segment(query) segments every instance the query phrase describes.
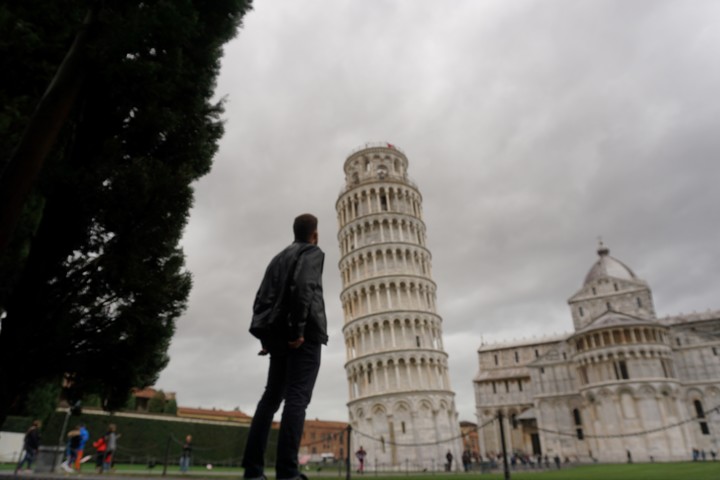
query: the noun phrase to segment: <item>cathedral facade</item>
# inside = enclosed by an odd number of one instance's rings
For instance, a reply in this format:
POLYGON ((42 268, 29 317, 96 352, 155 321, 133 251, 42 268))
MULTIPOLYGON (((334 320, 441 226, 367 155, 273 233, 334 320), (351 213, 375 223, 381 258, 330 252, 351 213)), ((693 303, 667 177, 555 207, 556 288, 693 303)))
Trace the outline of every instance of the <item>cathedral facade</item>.
MULTIPOLYGON (((574 327, 574 333, 536 341, 483 345, 478 349, 479 369, 474 381, 478 422, 482 425, 502 413, 508 452, 566 458, 573 460, 613 462, 689 460, 696 452, 718 452, 720 445, 720 310, 661 318, 656 317, 650 286, 623 263, 610 255, 601 243, 596 261, 586 276, 582 288, 568 300, 574 327)), ((482 455, 501 452, 498 421, 490 423, 478 433, 482 455)))
POLYGON ((436 287, 431 274, 431 255, 426 246, 426 229, 422 216, 422 197, 417 187, 407 176, 408 160, 404 153, 390 144, 367 145, 352 154, 344 162, 345 184, 336 203, 341 257, 339 264, 343 285, 341 297, 345 320, 343 329, 347 360, 345 365, 349 390, 349 418, 353 431, 354 450, 363 445, 370 460, 366 468, 387 470, 436 469, 444 462, 448 451, 458 460, 462 452, 459 422, 448 374, 448 357, 443 348, 442 319, 436 310, 436 287))

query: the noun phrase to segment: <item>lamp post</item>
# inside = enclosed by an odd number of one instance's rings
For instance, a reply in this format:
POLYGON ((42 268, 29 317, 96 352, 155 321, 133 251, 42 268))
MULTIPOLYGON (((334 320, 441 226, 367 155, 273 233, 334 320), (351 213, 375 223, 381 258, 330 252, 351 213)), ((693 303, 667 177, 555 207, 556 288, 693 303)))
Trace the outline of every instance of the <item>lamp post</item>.
POLYGON ((509 468, 506 448, 505 435, 503 421, 503 415, 502 411, 498 411, 498 420, 500 428, 501 444, 502 453, 503 457, 504 479, 506 480, 510 480, 510 473, 509 468))

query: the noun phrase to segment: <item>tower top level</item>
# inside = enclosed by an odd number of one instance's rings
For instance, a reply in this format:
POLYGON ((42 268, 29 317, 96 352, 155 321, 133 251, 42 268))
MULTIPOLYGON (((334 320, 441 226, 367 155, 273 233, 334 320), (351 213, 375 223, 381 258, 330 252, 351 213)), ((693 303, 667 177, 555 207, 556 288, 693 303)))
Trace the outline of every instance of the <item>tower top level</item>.
POLYGON ((390 142, 375 142, 366 144, 354 150, 347 158, 344 164, 346 186, 350 187, 370 181, 396 180, 407 181, 408 160, 404 153, 390 142))

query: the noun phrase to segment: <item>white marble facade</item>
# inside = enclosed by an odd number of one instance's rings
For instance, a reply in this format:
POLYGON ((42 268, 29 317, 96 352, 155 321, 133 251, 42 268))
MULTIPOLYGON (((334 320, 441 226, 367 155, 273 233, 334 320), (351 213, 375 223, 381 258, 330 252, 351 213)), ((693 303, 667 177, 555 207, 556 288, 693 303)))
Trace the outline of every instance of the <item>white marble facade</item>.
MULTIPOLYGON (((479 371, 474 381, 478 422, 482 424, 500 411, 504 414, 509 450, 531 455, 544 454, 585 461, 626 462, 629 454, 638 462, 692 459, 692 450, 704 451, 708 460, 720 447, 720 373, 720 310, 657 319, 649 285, 624 264, 610 255, 602 243, 598 252, 599 257, 586 276, 582 288, 568 300, 575 332, 541 340, 480 346, 479 351, 479 371)), ((497 423, 480 431, 480 444, 483 455, 500 451, 497 423)))
POLYGON ((426 246, 425 225, 422 219, 422 197, 416 185, 407 178, 408 161, 404 153, 391 144, 365 145, 349 156, 344 163, 346 184, 336 203, 339 226, 340 261, 339 266, 343 282, 341 297, 345 318, 343 331, 347 355, 346 370, 349 389, 349 419, 354 432, 352 440, 354 450, 362 445, 368 453, 366 468, 389 470, 441 469, 448 449, 459 461, 462 450, 458 417, 448 375, 448 363, 442 340, 442 319, 436 311, 436 286, 431 277, 431 255, 426 246))

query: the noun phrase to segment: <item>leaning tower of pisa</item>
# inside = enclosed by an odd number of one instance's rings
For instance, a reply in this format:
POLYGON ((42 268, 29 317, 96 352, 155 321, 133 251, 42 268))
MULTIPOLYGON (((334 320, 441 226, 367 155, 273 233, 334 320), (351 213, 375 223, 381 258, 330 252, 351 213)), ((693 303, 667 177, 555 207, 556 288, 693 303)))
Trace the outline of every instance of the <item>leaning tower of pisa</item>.
POLYGON ((436 310, 436 286, 431 277, 431 255, 426 246, 425 226, 422 217, 422 198, 417 186, 407 177, 408 161, 404 153, 392 145, 384 143, 365 146, 351 154, 344 163, 345 185, 337 201, 341 258, 339 265, 343 282, 341 297, 345 319, 343 331, 347 355, 346 370, 349 387, 349 416, 353 431, 353 449, 363 446, 368 453, 366 469, 441 469, 449 450, 454 457, 453 470, 459 465, 462 446, 458 419, 448 375, 448 358, 442 343, 442 320, 436 310))

